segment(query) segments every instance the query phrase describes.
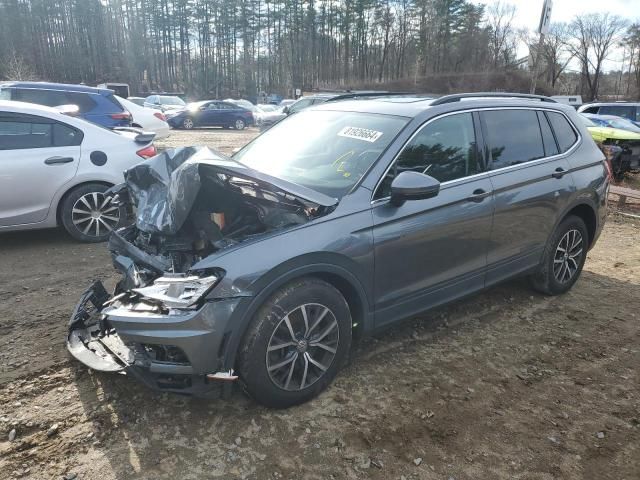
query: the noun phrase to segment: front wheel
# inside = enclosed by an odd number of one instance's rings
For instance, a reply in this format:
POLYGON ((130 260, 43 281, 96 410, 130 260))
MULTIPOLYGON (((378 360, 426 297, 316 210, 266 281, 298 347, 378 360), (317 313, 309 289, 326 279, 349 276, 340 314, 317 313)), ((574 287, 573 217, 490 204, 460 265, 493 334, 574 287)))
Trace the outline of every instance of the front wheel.
POLYGON ((531 276, 531 282, 534 288, 540 292, 549 295, 557 295, 567 292, 575 283, 579 277, 585 262, 589 241, 588 231, 583 220, 576 216, 570 216, 561 222, 551 237, 545 249, 542 262, 538 271, 531 276))
POLYGON ((351 317, 348 305, 340 292, 331 285, 317 278, 305 278, 290 284, 277 292, 260 308, 248 329, 238 359, 238 369, 246 392, 258 402, 268 407, 283 408, 302 403, 316 396, 329 385, 346 359, 351 345, 351 317))
POLYGON ((122 216, 119 207, 112 204, 111 197, 107 197, 104 193, 108 188, 105 184, 89 183, 78 187, 67 194, 63 200, 60 209, 60 217, 65 230, 76 239, 83 242, 101 242, 107 240, 112 231, 120 226, 122 216))

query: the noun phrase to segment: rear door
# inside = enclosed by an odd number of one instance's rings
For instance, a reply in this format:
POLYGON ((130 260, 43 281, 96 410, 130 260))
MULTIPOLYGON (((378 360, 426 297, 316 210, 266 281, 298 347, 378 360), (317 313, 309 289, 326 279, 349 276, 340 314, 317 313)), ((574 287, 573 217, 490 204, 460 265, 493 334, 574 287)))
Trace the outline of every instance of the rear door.
POLYGON ((548 113, 562 118, 565 128, 557 131, 557 138, 553 135, 546 111, 530 109, 499 109, 481 111, 484 136, 490 151, 490 175, 495 197, 495 210, 488 262, 487 284, 494 283, 538 265, 548 238, 551 233, 560 212, 566 208, 575 189, 565 153, 577 143, 578 138, 576 133, 561 113, 548 113))
POLYGON ((80 157, 80 146, 83 136, 82 132, 68 125, 56 122, 44 117, 6 112, 0 112, 0 226, 6 226, 35 223, 45 220, 55 193, 75 176, 80 157))
POLYGON ((476 142, 478 123, 476 114, 467 112, 449 115, 432 120, 419 129, 405 146, 376 190, 372 211, 374 227, 376 325, 383 325, 411 315, 483 287, 493 211, 492 185, 483 167, 483 162, 476 142), (437 196, 429 199, 408 201, 398 208, 389 202, 390 186, 394 177, 405 169, 428 174, 441 182, 441 190, 437 196))

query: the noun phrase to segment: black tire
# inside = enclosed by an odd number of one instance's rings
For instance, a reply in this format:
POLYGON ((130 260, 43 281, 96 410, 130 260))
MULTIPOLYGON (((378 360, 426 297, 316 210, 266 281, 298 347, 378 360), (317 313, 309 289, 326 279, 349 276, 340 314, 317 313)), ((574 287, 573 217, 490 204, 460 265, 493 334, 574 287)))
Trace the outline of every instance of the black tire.
POLYGON ((185 129, 186 130, 190 130, 194 128, 195 126, 195 122, 192 118, 188 117, 185 117, 181 124, 181 128, 185 129))
POLYGON ((60 205, 60 220, 66 231, 76 240, 93 243, 106 241, 112 231, 122 226, 125 217, 117 207, 107 204, 101 209, 94 209, 106 217, 82 221, 82 219, 87 216, 80 213, 84 210, 90 212, 94 203, 93 198, 97 199, 97 205, 101 206, 106 199, 103 194, 109 187, 103 184, 95 183, 89 183, 77 187, 66 194, 60 205), (90 204, 83 204, 83 198, 90 204), (86 229, 90 222, 92 227, 86 229), (99 224, 96 229, 95 224, 99 224))
POLYGON ((580 276, 587 255, 587 251, 590 240, 586 226, 583 220, 576 216, 569 216, 560 223, 549 240, 543 255, 543 259, 538 271, 529 278, 534 289, 546 295, 557 295, 562 294, 570 290, 580 276), (580 237, 579 244, 575 233, 573 237, 571 232, 577 232, 580 237), (564 249, 569 251, 562 253, 563 245, 569 245, 564 249), (565 238, 568 243, 564 244, 565 238))
POLYGON ((246 122, 242 119, 236 119, 233 124, 234 129, 239 130, 244 130, 246 126, 246 122))
POLYGON ((259 309, 248 328, 239 353, 237 365, 241 381, 247 394, 261 404, 274 408, 284 408, 303 403, 315 397, 327 387, 347 360, 351 344, 351 317, 348 305, 341 293, 331 285, 317 278, 307 277, 291 283, 276 292, 259 309), (273 348, 292 338, 294 333, 300 338, 298 342, 285 348, 273 348), (313 346, 314 338, 327 343, 324 347, 313 346), (279 364, 291 358, 295 358, 285 366, 274 369, 279 364), (303 305, 308 321, 304 322, 303 305), (328 346, 336 352, 324 350, 328 346), (287 325, 285 317, 290 321, 287 325), (316 324, 318 318, 322 319, 316 324), (321 369, 318 364, 326 369, 321 369))

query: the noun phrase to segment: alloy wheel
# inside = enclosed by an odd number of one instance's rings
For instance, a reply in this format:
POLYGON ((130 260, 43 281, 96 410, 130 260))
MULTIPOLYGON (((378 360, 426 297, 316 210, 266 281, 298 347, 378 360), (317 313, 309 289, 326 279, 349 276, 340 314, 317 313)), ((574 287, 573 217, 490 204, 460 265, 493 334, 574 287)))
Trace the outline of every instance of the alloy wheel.
POLYGON ((186 129, 192 129, 194 125, 193 120, 189 118, 188 118, 183 121, 183 127, 186 129))
POLYGON ((563 284, 569 282, 575 275, 579 268, 581 262, 584 249, 582 235, 579 230, 571 229, 565 233, 558 244, 554 255, 553 268, 554 277, 559 283, 563 284))
POLYGON ((338 350, 339 338, 339 329, 337 320, 333 312, 326 306, 314 303, 300 305, 283 317, 275 328, 269 341, 266 354, 266 364, 268 373, 271 380, 275 385, 284 390, 291 391, 303 390, 318 381, 331 366, 338 350))
POLYGON ((120 219, 119 208, 111 203, 112 197, 105 196, 102 192, 90 192, 80 197, 74 204, 72 210, 72 221, 76 228, 85 235, 99 237, 111 231, 118 225, 120 219))
POLYGON ((238 119, 235 123, 235 129, 239 130, 243 130, 245 128, 245 124, 243 120, 238 119))

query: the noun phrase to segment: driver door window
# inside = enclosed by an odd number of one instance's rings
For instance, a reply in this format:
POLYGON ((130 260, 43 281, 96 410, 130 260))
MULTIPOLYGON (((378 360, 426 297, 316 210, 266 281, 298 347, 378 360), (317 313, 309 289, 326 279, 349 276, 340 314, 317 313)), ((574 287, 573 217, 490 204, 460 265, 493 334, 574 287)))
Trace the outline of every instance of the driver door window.
POLYGON ((412 139, 405 146, 381 183, 375 195, 375 199, 385 198, 389 196, 391 183, 396 175, 404 171, 414 171, 432 176, 442 183, 480 173, 480 167, 475 137, 472 113, 461 113, 440 118, 422 127, 412 139))

